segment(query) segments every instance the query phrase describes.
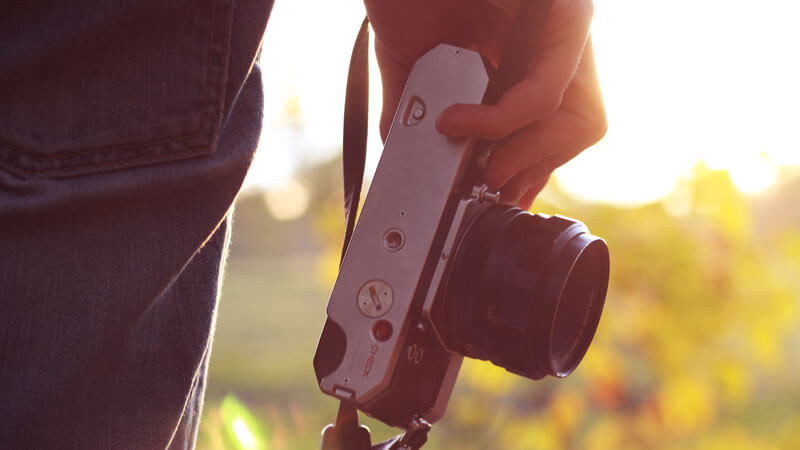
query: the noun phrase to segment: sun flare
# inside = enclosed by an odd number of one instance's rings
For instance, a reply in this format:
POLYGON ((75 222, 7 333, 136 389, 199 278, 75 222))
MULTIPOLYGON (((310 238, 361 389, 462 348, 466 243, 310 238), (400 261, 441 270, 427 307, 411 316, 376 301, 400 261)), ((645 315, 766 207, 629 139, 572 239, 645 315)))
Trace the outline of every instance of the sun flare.
MULTIPOLYGON (((777 166, 800 165, 800 145, 794 135, 800 121, 800 64, 795 20, 800 16, 800 3, 777 0, 765 0, 756 7, 743 1, 705 0, 701 2, 682 0, 666 3, 636 0, 595 0, 593 39, 609 122, 608 135, 555 173, 561 183, 571 193, 586 200, 632 206, 667 198, 680 180, 689 177, 699 161, 710 168, 727 170, 739 190, 750 195, 764 190, 777 181, 777 166)), ((305 161, 334 157, 340 150, 344 88, 350 49, 363 12, 359 4, 345 8, 319 1, 320 19, 308 18, 301 3, 279 1, 272 15, 279 16, 265 36, 264 53, 282 64, 267 64, 262 72, 266 91, 265 128, 262 146, 247 183, 267 188, 291 177, 293 171, 305 161), (286 129, 297 124, 296 118, 282 117, 286 102, 296 102, 302 117, 301 139, 286 139, 286 129), (312 20, 317 33, 297 33, 290 18, 312 20)), ((374 172, 381 149, 376 120, 381 110, 380 81, 373 57, 371 68, 371 132, 367 161, 367 174, 374 172)))

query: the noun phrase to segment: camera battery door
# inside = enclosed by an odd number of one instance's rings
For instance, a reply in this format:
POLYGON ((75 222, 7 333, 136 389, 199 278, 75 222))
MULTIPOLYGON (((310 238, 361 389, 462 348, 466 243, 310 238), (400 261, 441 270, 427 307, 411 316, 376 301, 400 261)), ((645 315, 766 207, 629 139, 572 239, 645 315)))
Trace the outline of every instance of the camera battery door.
POLYGON ((365 412, 392 425, 404 427, 415 415, 434 422, 444 411, 462 358, 446 350, 423 316, 422 311, 438 261, 454 215, 456 193, 471 157, 472 140, 447 138, 436 131, 435 122, 440 113, 454 103, 481 103, 489 81, 482 58, 475 52, 442 43, 421 57, 412 69, 387 138, 384 150, 342 263, 327 309, 328 317, 314 359, 315 370, 322 392, 352 402, 365 412))

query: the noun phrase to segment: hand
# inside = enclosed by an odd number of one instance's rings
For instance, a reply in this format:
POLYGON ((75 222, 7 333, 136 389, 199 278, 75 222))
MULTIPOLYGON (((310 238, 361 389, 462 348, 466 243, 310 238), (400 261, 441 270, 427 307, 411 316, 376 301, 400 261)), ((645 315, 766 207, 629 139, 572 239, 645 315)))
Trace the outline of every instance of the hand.
MULTIPOLYGON (((589 30, 593 10, 591 0, 554 0, 531 65, 525 79, 507 91, 495 105, 455 105, 442 113, 437 122, 438 131, 448 136, 457 137, 469 136, 497 141, 491 155, 485 177, 489 187, 500 190, 502 202, 527 209, 544 186, 553 170, 599 140, 606 131, 605 114, 594 62, 589 30)), ((384 105, 381 121, 381 134, 385 137, 412 64, 416 59, 438 43, 445 42, 476 50, 496 63, 514 19, 520 0, 454 0, 367 0, 366 5, 376 36, 376 53, 383 77, 384 105)))

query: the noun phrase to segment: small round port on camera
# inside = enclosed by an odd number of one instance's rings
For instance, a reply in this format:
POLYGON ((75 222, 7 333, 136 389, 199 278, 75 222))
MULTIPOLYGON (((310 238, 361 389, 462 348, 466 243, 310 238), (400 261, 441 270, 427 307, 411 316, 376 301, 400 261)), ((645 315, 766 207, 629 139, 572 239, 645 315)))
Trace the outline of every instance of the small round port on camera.
POLYGON ((379 320, 374 324, 372 329, 373 335, 375 339, 382 342, 388 340, 392 336, 393 330, 392 325, 388 321, 384 320, 379 320))
POLYGON ((385 249, 389 251, 395 252, 399 250, 403 247, 405 240, 404 234, 401 230, 396 228, 393 228, 388 230, 383 234, 382 238, 382 242, 385 249))

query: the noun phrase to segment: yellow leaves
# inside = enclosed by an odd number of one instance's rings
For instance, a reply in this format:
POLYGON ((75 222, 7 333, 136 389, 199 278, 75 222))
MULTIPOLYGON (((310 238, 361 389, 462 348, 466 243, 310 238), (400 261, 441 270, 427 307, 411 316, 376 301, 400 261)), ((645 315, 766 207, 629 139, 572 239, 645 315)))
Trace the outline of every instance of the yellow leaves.
POLYGON ((601 345, 595 345, 590 348, 579 369, 582 377, 587 379, 587 392, 583 395, 591 400, 593 407, 603 410, 613 410, 622 404, 624 400, 624 385, 627 379, 626 370, 622 356, 618 353, 601 345))
POLYGON ((589 429, 584 438, 580 448, 584 448, 596 450, 617 450, 625 448, 624 442, 626 431, 624 422, 610 417, 602 417, 595 421, 589 429))
POLYGON ((620 377, 624 372, 623 362, 620 354, 615 352, 609 348, 595 343, 588 350, 580 366, 580 371, 582 375, 590 378, 593 382, 605 382, 612 381, 620 377))
POLYGON ((566 388, 559 390, 551 401, 547 413, 552 422, 554 428, 561 436, 569 436, 573 434, 578 427, 585 415, 585 396, 581 393, 575 390, 566 388))
POLYGON ((316 262, 316 271, 317 275, 316 280, 327 289, 330 289, 335 283, 338 273, 341 250, 339 250, 328 248, 321 253, 316 262))
POLYGON ((779 234, 775 240, 777 248, 787 261, 789 266, 787 269, 787 276, 792 277, 796 282, 800 282, 800 234, 795 230, 788 230, 779 234))
MULTIPOLYGON (((702 170, 684 187, 691 196, 681 214, 669 215, 660 207, 644 207, 628 210, 586 209, 556 212, 582 218, 593 230, 607 239, 612 252, 611 287, 596 339, 574 375, 537 391, 545 400, 517 405, 523 412, 527 406, 532 415, 520 415, 516 421, 525 422, 525 446, 508 445, 502 448, 720 448, 772 448, 780 439, 796 444, 785 436, 800 435, 800 426, 786 427, 779 433, 779 424, 761 425, 763 419, 751 411, 762 407, 764 392, 781 392, 789 387, 775 383, 777 371, 785 369, 793 350, 788 341, 800 322, 800 233, 795 229, 772 241, 757 235, 749 203, 734 189, 727 174, 702 170)), ((488 369, 484 375, 469 372, 470 384, 480 395, 493 395, 506 403, 522 390, 497 383, 497 376, 488 369), (485 389, 479 383, 496 383, 485 389)), ((485 371, 484 365, 471 365, 473 371, 485 371)), ((507 423, 501 427, 519 429, 507 423)), ((800 444, 784 448, 800 448, 800 444)))
POLYGON ((750 400, 753 387, 752 375, 743 365, 730 361, 725 361, 716 365, 714 373, 720 396, 720 400, 731 405, 740 406, 745 404, 750 400))
POLYGON ((767 323, 757 323, 750 331, 750 341, 752 350, 757 361, 765 367, 774 369, 778 367, 782 358, 779 337, 776 333, 776 330, 767 323))
POLYGON ((710 171, 701 163, 695 169, 695 180, 693 184, 693 204, 696 212, 700 215, 711 218, 717 225, 719 231, 729 238, 738 239, 745 237, 751 230, 752 221, 743 196, 735 189, 728 173, 724 171, 710 171))
POLYGON ((520 377, 512 374, 501 368, 490 363, 490 362, 471 359, 465 359, 462 365, 460 376, 460 381, 468 384, 473 389, 479 392, 496 396, 502 396, 507 394, 520 381, 520 377))
POLYGON ((469 426, 483 426, 485 421, 489 418, 489 408, 493 411, 497 408, 495 404, 488 408, 484 401, 476 396, 468 395, 462 397, 459 401, 455 401, 448 406, 447 415, 459 423, 469 426))
POLYGON ((704 450, 770 450, 779 448, 775 445, 761 440, 749 435, 741 429, 734 427, 726 427, 700 440, 696 448, 704 450))
POLYGON ((595 407, 604 410, 614 410, 623 404, 625 398, 624 393, 624 389, 621 380, 609 379, 611 380, 603 380, 593 383, 589 389, 589 395, 595 407))
POLYGON ((688 374, 665 380, 664 384, 657 393, 658 410, 665 429, 678 435, 686 435, 699 430, 708 425, 715 415, 715 408, 712 388, 707 383, 697 377, 693 377, 688 374))
POLYGON ((513 422, 509 424, 507 428, 503 430, 501 445, 490 447, 514 450, 545 450, 563 448, 558 437, 551 426, 548 420, 529 422, 525 423, 513 422))
MULTIPOLYGON (((736 191, 727 174, 698 167, 693 180, 686 180, 666 203, 626 209, 576 203, 563 194, 537 199, 538 209, 578 218, 609 243, 612 263, 610 291, 596 337, 575 374, 564 380, 529 381, 486 362, 465 359, 446 417, 435 425, 429 448, 501 449, 741 449, 800 448, 800 402, 784 397, 797 394, 798 348, 794 337, 800 323, 800 233, 795 225, 764 233, 770 219, 754 220, 753 204, 736 191), (784 414, 770 410, 776 400, 789 403, 784 414), (786 424, 765 416, 764 410, 786 419, 786 424)), ((319 273, 327 286, 335 280, 342 232, 340 192, 335 194, 321 207, 312 210, 317 230, 326 243, 326 252, 320 258, 319 273)), ((795 208, 797 195, 792 194, 783 209, 795 208)), ((275 426, 270 427, 271 445, 275 446, 275 426)))
POLYGON ((800 424, 800 414, 799 414, 789 418, 782 424, 778 434, 778 441, 780 444, 780 448, 785 449, 796 449, 800 448, 800 424))

